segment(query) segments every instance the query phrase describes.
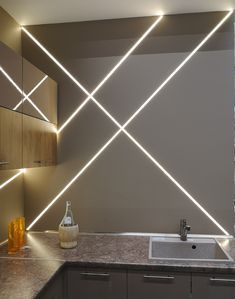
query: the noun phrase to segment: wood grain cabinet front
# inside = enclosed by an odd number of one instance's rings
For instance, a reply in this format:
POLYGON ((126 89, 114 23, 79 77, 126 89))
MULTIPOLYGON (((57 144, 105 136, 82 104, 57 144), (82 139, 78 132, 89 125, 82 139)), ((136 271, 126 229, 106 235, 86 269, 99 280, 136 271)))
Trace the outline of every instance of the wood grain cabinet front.
POLYGON ((15 169, 22 168, 22 114, 18 112, 10 110, 6 108, 0 107, 0 170, 15 169))
POLYGON ((126 285, 127 275, 126 271, 117 270, 97 269, 80 269, 71 267, 67 271, 67 299, 104 299, 127 299, 127 290, 126 285))
POLYGON ((234 299, 235 297, 235 274, 231 275, 219 274, 221 275, 215 274, 204 274, 206 275, 198 274, 193 274, 192 277, 192 299, 234 299))
POLYGON ((38 167, 56 165, 57 149, 57 141, 56 126, 53 124, 27 115, 23 115, 23 164, 24 168, 38 167))
POLYGON ((133 271, 129 271, 128 276, 128 299, 171 299, 175 298, 184 299, 190 299, 191 293, 190 287, 191 277, 190 272, 189 274, 185 274, 161 272, 153 272, 145 271, 147 272, 133 271))

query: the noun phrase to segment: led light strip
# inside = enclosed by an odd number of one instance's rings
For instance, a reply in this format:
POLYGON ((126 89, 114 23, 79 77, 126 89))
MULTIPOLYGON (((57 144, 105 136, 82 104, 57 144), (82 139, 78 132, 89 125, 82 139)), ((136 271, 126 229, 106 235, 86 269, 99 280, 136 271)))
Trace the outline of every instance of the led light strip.
POLYGON ((153 98, 173 77, 192 57, 213 34, 227 19, 232 13, 231 10, 217 25, 202 41, 186 58, 173 72, 160 86, 144 103, 128 120, 122 127, 96 100, 91 97, 98 106, 104 111, 106 115, 114 121, 120 128, 106 143, 93 157, 61 191, 50 203, 38 216, 29 226, 27 229, 30 229, 43 215, 62 195, 73 183, 95 160, 105 149, 120 133, 122 131, 127 135, 154 164, 175 184, 195 205, 224 233, 229 236, 229 234, 207 211, 181 186, 160 163, 153 158, 128 132, 124 129, 131 121, 153 98))
POLYGON ((8 239, 5 240, 1 242, 0 243, 0 247, 6 244, 7 242, 8 244, 8 239))
POLYGON ((2 189, 11 182, 17 178, 17 177, 26 172, 26 170, 25 169, 21 169, 18 173, 13 176, 2 184, 0 185, 0 189, 2 189))
POLYGON ((36 90, 37 89, 38 89, 43 82, 49 77, 47 75, 43 77, 41 81, 38 81, 40 82, 36 85, 35 86, 27 95, 27 97, 24 97, 13 109, 14 110, 18 109, 21 104, 24 103, 25 99, 26 100, 28 99, 26 98, 32 95, 36 90))
POLYGON ((63 124, 58 130, 57 132, 60 133, 68 124, 79 112, 87 103, 92 97, 104 84, 113 74, 124 62, 131 54, 158 24, 161 20, 162 20, 163 16, 160 16, 137 41, 121 59, 111 70, 97 86, 90 94, 81 84, 53 55, 34 37, 26 28, 22 27, 22 30, 32 39, 34 43, 38 45, 41 49, 67 76, 88 96, 83 102, 72 114, 63 124))
POLYGON ((42 111, 38 108, 25 92, 21 90, 21 89, 16 83, 2 67, 0 67, 0 70, 3 74, 9 81, 18 91, 20 94, 24 94, 23 95, 30 103, 34 108, 44 119, 45 120, 48 122, 49 122, 48 118, 44 115, 42 111))

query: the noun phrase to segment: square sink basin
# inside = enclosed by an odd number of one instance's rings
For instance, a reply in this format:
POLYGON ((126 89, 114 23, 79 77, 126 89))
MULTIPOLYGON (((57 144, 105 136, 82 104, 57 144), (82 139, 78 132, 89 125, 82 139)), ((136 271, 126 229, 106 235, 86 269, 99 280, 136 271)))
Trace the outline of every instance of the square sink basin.
POLYGON ((230 256, 214 238, 191 238, 189 237, 187 241, 181 241, 179 237, 157 237, 153 236, 155 237, 150 237, 149 256, 150 259, 172 260, 199 261, 234 261, 230 256))

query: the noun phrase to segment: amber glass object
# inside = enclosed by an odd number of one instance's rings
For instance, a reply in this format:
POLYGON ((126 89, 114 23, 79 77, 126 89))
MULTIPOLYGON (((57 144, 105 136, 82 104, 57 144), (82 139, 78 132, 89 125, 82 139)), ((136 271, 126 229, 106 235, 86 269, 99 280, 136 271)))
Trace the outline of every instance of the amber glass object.
POLYGON ((8 225, 8 253, 11 254, 12 254, 18 251, 25 243, 25 219, 24 217, 20 217, 15 219, 8 225))

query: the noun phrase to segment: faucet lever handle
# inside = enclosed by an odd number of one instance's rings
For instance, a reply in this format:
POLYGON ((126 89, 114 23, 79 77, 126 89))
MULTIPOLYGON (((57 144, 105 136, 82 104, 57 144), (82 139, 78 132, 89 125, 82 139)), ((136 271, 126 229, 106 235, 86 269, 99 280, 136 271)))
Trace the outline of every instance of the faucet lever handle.
POLYGON ((185 229, 189 232, 191 230, 191 226, 187 225, 186 224, 185 229))

